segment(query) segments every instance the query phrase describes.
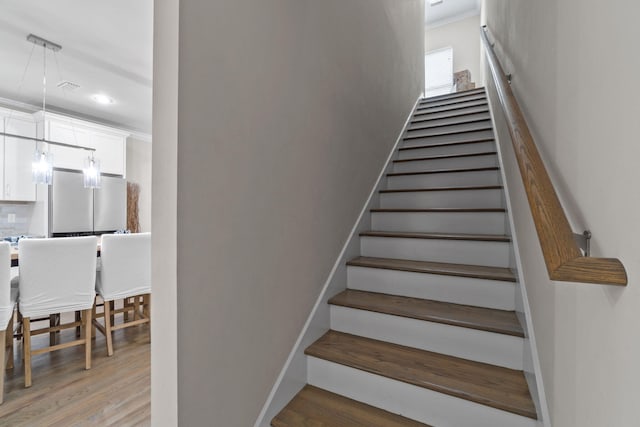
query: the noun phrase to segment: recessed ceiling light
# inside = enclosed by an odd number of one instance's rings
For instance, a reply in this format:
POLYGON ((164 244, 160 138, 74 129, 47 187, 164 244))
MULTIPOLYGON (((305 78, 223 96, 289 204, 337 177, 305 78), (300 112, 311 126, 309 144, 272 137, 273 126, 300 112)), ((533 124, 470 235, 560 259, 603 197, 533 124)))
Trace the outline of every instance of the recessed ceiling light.
POLYGON ((103 105, 109 105, 114 103, 114 100, 108 96, 104 94, 95 94, 91 97, 95 102, 100 104, 103 105))

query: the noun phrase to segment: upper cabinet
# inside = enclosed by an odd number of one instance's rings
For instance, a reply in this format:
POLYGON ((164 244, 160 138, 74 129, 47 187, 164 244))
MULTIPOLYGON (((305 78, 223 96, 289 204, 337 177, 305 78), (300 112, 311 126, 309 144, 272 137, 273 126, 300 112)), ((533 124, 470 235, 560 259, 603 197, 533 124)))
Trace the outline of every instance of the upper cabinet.
MULTIPOLYGON (((36 201, 36 185, 32 182, 31 165, 35 150, 35 141, 31 140, 0 135, 0 201, 36 201)), ((31 114, 0 109, 0 132, 28 137, 36 137, 36 124, 31 114)))
MULTIPOLYGON (((75 147, 86 147, 95 149, 94 158, 100 161, 101 173, 126 177, 126 140, 129 134, 120 130, 76 119, 72 119, 54 114, 47 114, 43 127, 45 138, 50 141, 68 144, 74 147, 67 147, 50 144, 49 148, 53 155, 54 167, 77 170, 82 169, 87 158, 91 155, 90 151, 77 148, 75 147)), ((40 124, 43 122, 40 116, 40 124)))
MULTIPOLYGON (((50 150, 54 157, 54 168, 80 170, 84 167, 86 159, 91 155, 91 151, 78 148, 83 147, 95 149, 94 158, 100 161, 101 173, 126 177, 126 140, 130 133, 113 128, 52 113, 48 113, 43 121, 42 113, 32 114, 0 108, 0 132, 32 138, 37 138, 69 145, 65 146, 50 144, 40 147, 50 150)), ((44 144, 33 140, 0 135, 0 201, 36 201, 36 186, 33 182, 31 168, 37 144, 44 144)))
MULTIPOLYGON (((4 167, 2 200, 21 201, 36 201, 36 185, 33 183, 31 167, 36 147, 36 142, 32 140, 27 140, 19 138, 4 137, 3 163, 4 167)), ((30 117, 12 117, 4 118, 6 133, 31 137, 36 137, 36 125, 34 120, 30 117)))

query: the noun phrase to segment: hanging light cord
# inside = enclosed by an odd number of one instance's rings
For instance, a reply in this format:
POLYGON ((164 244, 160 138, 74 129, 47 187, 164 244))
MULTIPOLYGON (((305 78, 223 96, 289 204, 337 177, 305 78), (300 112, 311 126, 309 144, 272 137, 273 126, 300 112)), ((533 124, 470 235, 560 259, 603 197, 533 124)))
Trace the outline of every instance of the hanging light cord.
MULTIPOLYGON (((58 58, 57 51, 54 50, 54 59, 56 66, 58 76, 61 82, 65 81, 63 78, 60 65, 59 64, 58 58)), ((79 145, 75 127, 74 123, 75 121, 76 120, 70 117, 71 126, 74 139, 76 145, 79 145)), ((67 96, 66 89, 62 88, 61 87, 62 95, 65 101, 68 101, 67 96)))
POLYGON ((47 72, 46 53, 47 49, 46 46, 43 46, 43 100, 42 104, 43 114, 43 122, 45 121, 46 109, 46 84, 47 86, 46 79, 47 72))

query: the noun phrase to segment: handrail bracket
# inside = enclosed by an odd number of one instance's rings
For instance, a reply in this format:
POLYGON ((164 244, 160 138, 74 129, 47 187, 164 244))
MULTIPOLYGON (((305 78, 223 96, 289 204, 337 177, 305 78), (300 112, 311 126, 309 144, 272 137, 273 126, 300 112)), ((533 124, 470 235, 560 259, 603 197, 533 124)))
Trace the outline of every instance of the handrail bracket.
POLYGON ((577 233, 573 233, 574 239, 580 248, 584 252, 584 256, 590 257, 590 242, 592 234, 589 230, 585 230, 582 234, 577 233))

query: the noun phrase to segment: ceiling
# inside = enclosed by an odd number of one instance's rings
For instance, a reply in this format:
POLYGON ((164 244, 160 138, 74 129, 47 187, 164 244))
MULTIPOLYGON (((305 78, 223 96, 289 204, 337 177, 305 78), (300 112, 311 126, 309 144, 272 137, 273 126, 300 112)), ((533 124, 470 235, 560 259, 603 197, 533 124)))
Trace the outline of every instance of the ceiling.
POLYGON ((47 48, 47 109, 77 116, 147 134, 151 134, 152 87, 153 0, 59 0, 53 1, 21 0, 3 2, 0 17, 0 56, 2 63, 0 70, 0 97, 36 106, 42 106, 43 48, 26 41, 27 36, 31 33, 63 46, 55 55, 47 48), (112 105, 100 105, 91 99, 93 94, 106 94, 114 100, 112 105), (81 86, 73 91, 63 90, 55 86, 64 79, 81 86), (24 72, 30 57, 30 66, 24 72), (24 73, 24 83, 19 87, 24 73))
POLYGON ((480 14, 481 4, 481 0, 443 0, 440 3, 432 5, 430 0, 425 0, 425 18, 426 26, 431 28, 450 23, 462 19, 480 14))

